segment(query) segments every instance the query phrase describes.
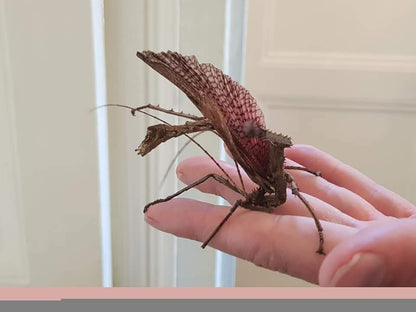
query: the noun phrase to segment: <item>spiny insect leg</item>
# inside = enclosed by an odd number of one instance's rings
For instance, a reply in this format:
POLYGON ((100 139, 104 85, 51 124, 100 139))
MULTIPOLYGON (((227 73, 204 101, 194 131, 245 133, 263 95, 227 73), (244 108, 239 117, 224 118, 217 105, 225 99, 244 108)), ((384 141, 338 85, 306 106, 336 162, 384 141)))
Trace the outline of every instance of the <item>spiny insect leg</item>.
POLYGON ((284 166, 284 169, 293 170, 299 170, 308 172, 316 176, 321 177, 322 177, 321 172, 319 171, 314 171, 304 167, 300 166, 284 166))
POLYGON ((201 246, 203 248, 205 248, 216 234, 217 234, 220 229, 231 216, 235 211, 241 204, 244 201, 240 200, 237 200, 230 210, 229 212, 224 218, 218 225, 209 237, 201 246))
POLYGON ((221 176, 216 174, 209 174, 183 188, 177 192, 163 199, 159 199, 152 202, 148 204, 144 207, 144 213, 146 213, 149 207, 155 204, 168 201, 174 198, 188 190, 193 188, 204 182, 210 178, 214 179, 220 183, 225 185, 236 192, 244 196, 245 194, 244 192, 235 186, 229 181, 221 176))
MULTIPOLYGON (((153 125, 148 127, 144 140, 140 143, 139 147, 135 150, 139 155, 143 156, 149 153, 159 145, 164 142, 168 140, 179 136, 202 131, 213 131, 212 124, 207 120, 200 120, 198 121, 188 121, 184 124, 180 125, 160 124, 153 125)), ((191 141, 196 142, 192 138, 191 141)))
POLYGON ((132 108, 131 111, 132 115, 134 116, 136 111, 141 111, 144 109, 150 109, 163 112, 164 113, 181 117, 187 118, 193 120, 202 120, 206 118, 204 117, 197 116, 190 114, 189 114, 182 112, 178 112, 174 111, 171 109, 165 109, 159 106, 151 105, 153 104, 150 104, 142 106, 136 108, 132 108))
POLYGON ((321 224, 318 218, 317 218, 313 209, 310 205, 308 201, 306 199, 299 191, 299 189, 296 183, 291 175, 287 173, 285 173, 287 182, 290 184, 292 192, 294 195, 298 196, 307 208, 311 214, 314 220, 319 236, 319 246, 317 252, 318 254, 322 254, 325 255, 323 247, 324 242, 323 233, 323 229, 321 224))

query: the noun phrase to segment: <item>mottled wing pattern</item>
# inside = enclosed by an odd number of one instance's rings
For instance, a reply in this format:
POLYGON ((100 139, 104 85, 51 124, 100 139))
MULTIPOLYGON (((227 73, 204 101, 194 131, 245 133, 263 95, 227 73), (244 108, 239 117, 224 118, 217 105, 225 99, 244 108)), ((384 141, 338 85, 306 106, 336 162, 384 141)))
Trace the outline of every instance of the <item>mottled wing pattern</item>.
POLYGON ((157 53, 150 51, 137 52, 137 56, 181 89, 197 107, 205 117, 209 119, 235 158, 249 174, 254 173, 266 176, 269 157, 269 143, 263 140, 248 137, 243 130, 244 126, 248 121, 265 130, 264 116, 255 100, 246 89, 234 81, 211 64, 199 63, 195 56, 185 56, 172 51, 157 53), (223 129, 225 124, 227 129, 223 129))

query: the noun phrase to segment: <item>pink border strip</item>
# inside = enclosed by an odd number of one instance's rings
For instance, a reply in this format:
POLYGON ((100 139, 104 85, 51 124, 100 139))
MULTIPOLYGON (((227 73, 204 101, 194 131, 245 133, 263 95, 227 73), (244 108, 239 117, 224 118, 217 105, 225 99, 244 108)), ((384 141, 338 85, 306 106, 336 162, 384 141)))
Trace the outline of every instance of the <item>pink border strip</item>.
POLYGON ((321 288, 317 287, 303 288, 143 288, 129 287, 103 288, 19 288, 0 288, 0 300, 49 300, 72 299, 374 299, 416 299, 416 288, 321 288))

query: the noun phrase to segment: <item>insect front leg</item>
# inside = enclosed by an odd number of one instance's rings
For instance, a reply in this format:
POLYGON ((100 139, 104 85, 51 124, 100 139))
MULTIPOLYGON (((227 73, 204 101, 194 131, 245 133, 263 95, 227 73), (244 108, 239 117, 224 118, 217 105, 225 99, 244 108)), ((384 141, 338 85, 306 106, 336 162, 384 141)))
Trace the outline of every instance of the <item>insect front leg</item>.
POLYGON ((135 150, 139 155, 144 156, 155 148, 160 144, 168 140, 179 136, 197 132, 206 131, 212 131, 213 127, 211 123, 206 119, 195 121, 189 121, 184 124, 180 125, 159 124, 148 127, 145 138, 141 143, 137 149, 135 150))
POLYGON ((319 254, 325 254, 324 251, 323 246, 324 242, 323 233, 323 229, 321 224, 318 218, 317 218, 313 209, 310 205, 309 203, 303 195, 299 192, 299 188, 291 175, 287 173, 285 173, 287 182, 290 186, 293 194, 299 197, 311 214, 313 218, 318 232, 319 238, 319 246, 317 252, 319 254))

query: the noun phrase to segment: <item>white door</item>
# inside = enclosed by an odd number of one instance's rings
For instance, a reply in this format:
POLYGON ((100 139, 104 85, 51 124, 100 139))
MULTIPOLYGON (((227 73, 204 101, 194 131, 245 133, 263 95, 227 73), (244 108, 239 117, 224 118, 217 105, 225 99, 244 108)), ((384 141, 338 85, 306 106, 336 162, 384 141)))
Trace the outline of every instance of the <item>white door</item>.
POLYGON ((57 1, 53 0, 31 1, 0 0, 0 212, 0 286, 20 285, 29 286, 101 286, 100 215, 98 185, 97 148, 95 114, 89 111, 95 104, 93 50, 91 24, 91 10, 89 1, 57 1))
MULTIPOLYGON (((335 1, 319 0, 315 1, 299 0, 250 0, 248 27, 246 70, 246 85, 260 103, 272 129, 291 136, 295 142, 315 145, 360 170, 378 182, 403 196, 416 204, 416 144, 413 136, 416 131, 416 24, 416 0, 356 1, 341 0, 335 1)), ((237 265, 237 286, 253 286, 306 285, 300 281, 256 267, 240 260, 237 265)))

